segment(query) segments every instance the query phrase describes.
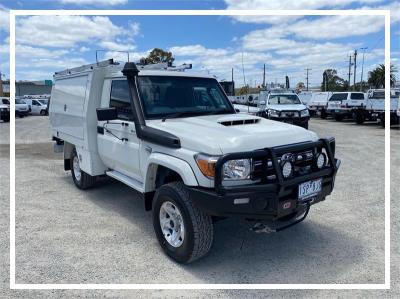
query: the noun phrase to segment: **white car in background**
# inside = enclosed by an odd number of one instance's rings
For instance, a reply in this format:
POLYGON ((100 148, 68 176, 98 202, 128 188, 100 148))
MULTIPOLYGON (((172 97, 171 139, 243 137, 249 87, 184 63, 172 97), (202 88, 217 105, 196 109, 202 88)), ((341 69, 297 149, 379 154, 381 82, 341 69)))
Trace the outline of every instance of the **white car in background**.
POLYGON ((15 115, 21 118, 27 116, 28 116, 29 112, 29 106, 26 102, 21 99, 15 99, 15 115))
POLYGON ((27 98, 26 100, 24 97, 23 101, 24 101, 29 105, 32 114, 41 115, 47 115, 47 103, 44 102, 43 99, 31 99, 27 98))

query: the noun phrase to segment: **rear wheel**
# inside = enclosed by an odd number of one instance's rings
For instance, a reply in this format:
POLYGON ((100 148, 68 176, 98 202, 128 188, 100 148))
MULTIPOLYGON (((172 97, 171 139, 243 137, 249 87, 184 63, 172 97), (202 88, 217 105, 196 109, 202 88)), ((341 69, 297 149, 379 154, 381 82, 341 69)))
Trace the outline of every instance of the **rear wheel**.
POLYGON ((70 167, 73 180, 75 184, 78 188, 83 190, 91 187, 95 184, 96 180, 96 177, 88 174, 81 170, 80 165, 80 161, 75 148, 74 148, 71 154, 70 163, 70 167))
POLYGON ((336 121, 342 121, 344 117, 341 115, 335 115, 334 118, 336 121))
POLYGON ((365 120, 365 118, 363 114, 359 112, 353 112, 353 120, 358 124, 363 124, 365 120))
POLYGON ((320 115, 321 119, 326 119, 327 118, 327 114, 325 110, 321 110, 321 114, 320 115))
POLYGON ((194 205, 186 188, 182 182, 173 182, 162 186, 157 190, 154 197, 153 210, 153 225, 158 240, 164 252, 171 258, 180 263, 190 263, 202 257, 207 254, 211 247, 213 239, 213 226, 211 217, 200 210, 194 205))

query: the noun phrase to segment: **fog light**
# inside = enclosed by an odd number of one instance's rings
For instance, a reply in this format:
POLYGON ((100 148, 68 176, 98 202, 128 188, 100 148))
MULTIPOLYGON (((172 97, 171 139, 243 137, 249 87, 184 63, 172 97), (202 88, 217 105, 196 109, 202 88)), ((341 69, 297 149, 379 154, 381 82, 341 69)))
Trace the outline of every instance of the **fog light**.
POLYGON ((317 155, 316 164, 319 169, 323 168, 326 164, 326 155, 324 153, 320 153, 317 155))
POLYGON ((282 164, 282 173, 284 178, 288 178, 292 175, 293 169, 291 162, 287 161, 282 164))

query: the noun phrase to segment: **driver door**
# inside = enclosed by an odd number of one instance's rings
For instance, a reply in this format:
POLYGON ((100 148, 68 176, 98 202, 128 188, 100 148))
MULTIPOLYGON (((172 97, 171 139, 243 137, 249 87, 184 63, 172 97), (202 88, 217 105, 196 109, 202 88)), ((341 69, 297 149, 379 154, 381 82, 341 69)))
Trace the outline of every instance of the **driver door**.
POLYGON ((142 175, 140 171, 140 163, 139 156, 141 141, 137 138, 135 128, 129 94, 127 79, 118 79, 104 82, 110 87, 102 90, 108 97, 102 101, 102 106, 117 108, 118 119, 107 122, 103 121, 98 121, 98 143, 99 153, 106 166, 125 175, 142 182, 142 175))

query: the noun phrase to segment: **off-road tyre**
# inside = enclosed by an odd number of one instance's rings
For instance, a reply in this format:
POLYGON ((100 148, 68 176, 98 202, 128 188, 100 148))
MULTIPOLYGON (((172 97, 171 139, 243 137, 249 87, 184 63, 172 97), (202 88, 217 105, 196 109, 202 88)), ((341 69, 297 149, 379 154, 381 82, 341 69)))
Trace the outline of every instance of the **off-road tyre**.
POLYGON ((74 170, 74 165, 73 165, 75 157, 79 162, 79 158, 78 156, 75 148, 71 151, 70 164, 71 173, 74 183, 75 184, 77 188, 84 190, 89 188, 93 186, 96 182, 97 178, 96 176, 92 176, 88 174, 81 170, 80 171, 80 179, 77 178, 77 175, 74 170))
POLYGON ((320 118, 322 119, 326 119, 327 118, 327 114, 325 110, 321 110, 320 118))
POLYGON ((195 206, 185 185, 181 182, 171 182, 160 187, 155 194, 153 204, 153 224, 156 235, 160 245, 165 253, 174 260, 179 263, 190 263, 206 255, 209 251, 212 245, 213 239, 213 224, 211 216, 206 214, 195 206), (181 214, 185 229, 183 243, 178 247, 172 246, 165 238, 160 225, 160 209, 162 205, 166 201, 170 202, 178 208, 181 214))
POLYGON ((335 120, 340 122, 341 121, 345 118, 341 115, 335 115, 334 118, 335 120))

